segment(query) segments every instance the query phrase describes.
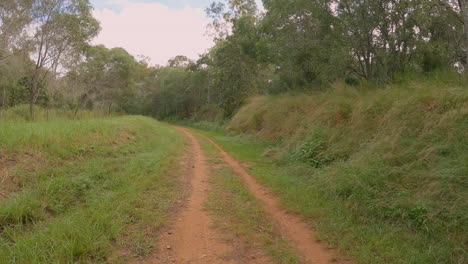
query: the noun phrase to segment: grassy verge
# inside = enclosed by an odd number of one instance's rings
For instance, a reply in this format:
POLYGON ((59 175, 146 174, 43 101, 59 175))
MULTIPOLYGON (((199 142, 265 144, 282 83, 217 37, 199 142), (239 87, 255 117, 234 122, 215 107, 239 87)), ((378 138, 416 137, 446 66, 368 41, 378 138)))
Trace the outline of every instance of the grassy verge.
POLYGON ((311 95, 291 95, 259 96, 250 99, 227 124, 227 131, 235 133, 247 133, 253 138, 231 137, 214 133, 215 139, 241 161, 257 162, 253 174, 266 185, 278 192, 287 206, 307 218, 314 218, 325 239, 340 245, 363 263, 465 263, 468 259, 468 212, 467 187, 468 163, 468 90, 463 82, 418 81, 391 85, 379 88, 353 87, 337 85, 328 91, 316 92, 311 95), (258 140, 268 140, 273 143, 261 144, 258 140))
MULTIPOLYGON (((251 137, 239 135, 228 135, 217 131, 213 132, 203 131, 205 135, 209 136, 240 161, 252 164, 250 173, 266 186, 270 187, 281 199, 285 207, 301 215, 317 227, 321 235, 321 239, 339 247, 345 255, 351 256, 360 263, 422 263, 463 263, 466 259, 466 254, 461 237, 447 235, 447 231, 421 228, 410 225, 405 221, 395 221, 392 217, 384 218, 380 213, 364 209, 371 201, 372 195, 365 192, 365 186, 359 186, 372 183, 360 182, 356 175, 365 174, 376 177, 385 173, 385 168, 379 160, 357 160, 352 163, 343 162, 337 162, 330 166, 319 168, 304 163, 279 161, 266 155, 273 149, 277 148, 281 145, 260 141, 251 137), (337 188, 348 189, 348 194, 357 192, 356 197, 351 197, 337 194, 337 188), (336 180, 336 174, 343 176, 350 176, 349 181, 330 182, 330 178, 336 180), (357 196, 360 190, 361 197, 357 196)), ((384 191, 382 186, 374 185, 373 189, 384 191)), ((375 205, 374 210, 379 208, 375 205)))
MULTIPOLYGON (((82 110, 75 113, 74 109, 66 108, 52 108, 48 109, 37 106, 35 108, 34 121, 56 120, 85 119, 106 117, 110 116, 107 110, 100 109, 88 110, 82 110)), ((21 104, 10 108, 4 109, 0 109, 0 122, 15 122, 15 123, 27 121, 31 119, 29 111, 29 105, 21 104)))
MULTIPOLYGON (((215 215, 216 225, 229 233, 234 241, 242 241, 239 251, 245 253, 253 250, 262 251, 277 263, 299 263, 299 259, 295 253, 289 246, 286 241, 281 238, 275 230, 274 226, 262 209, 262 206, 247 189, 240 178, 234 174, 233 170, 225 165, 221 158, 220 154, 204 137, 197 136, 205 153, 209 158, 211 174, 211 181, 212 187, 207 208, 215 215)), ((261 258, 262 256, 256 256, 256 252, 250 252, 252 257, 257 257, 261 258)), ((244 254, 246 258, 250 254, 244 254)))
POLYGON ((15 187, 0 200, 0 263, 67 263, 114 262, 124 261, 128 257, 148 254, 154 242, 155 231, 163 223, 168 208, 173 200, 177 199, 176 190, 179 181, 173 175, 175 161, 183 149, 183 138, 171 129, 149 118, 137 117, 122 117, 118 118, 94 119, 75 121, 59 121, 24 123, 8 123, 0 125, 0 162, 9 166, 8 172, 3 175, 6 181, 15 187))

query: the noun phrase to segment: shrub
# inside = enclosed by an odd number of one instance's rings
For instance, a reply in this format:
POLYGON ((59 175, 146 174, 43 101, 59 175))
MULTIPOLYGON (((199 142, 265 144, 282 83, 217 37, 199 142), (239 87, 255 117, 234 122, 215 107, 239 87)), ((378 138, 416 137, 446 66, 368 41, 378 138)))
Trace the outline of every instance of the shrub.
POLYGON ((354 86, 358 86, 360 84, 359 79, 358 79, 354 77, 349 76, 345 78, 345 82, 347 85, 354 86))

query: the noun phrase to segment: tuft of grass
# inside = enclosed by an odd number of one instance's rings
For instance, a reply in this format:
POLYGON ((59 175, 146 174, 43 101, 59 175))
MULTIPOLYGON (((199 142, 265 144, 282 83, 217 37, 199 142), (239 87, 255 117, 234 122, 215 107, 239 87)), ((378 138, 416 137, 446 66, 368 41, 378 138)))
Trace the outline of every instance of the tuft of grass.
POLYGON ((335 90, 317 93, 311 96, 269 96, 255 97, 235 116, 227 127, 229 132, 246 133, 252 136, 231 136, 218 132, 207 133, 234 156, 244 162, 255 162, 251 172, 263 183, 277 192, 287 207, 316 223, 324 239, 339 246, 361 263, 464 263, 467 259, 468 207, 466 177, 468 173, 468 91, 465 86, 454 83, 444 86, 437 82, 416 82, 390 86, 380 89, 366 89, 336 86, 335 90))
POLYGON ((0 149, 3 155, 9 159, 16 159, 15 167, 27 165, 19 157, 23 157, 23 153, 38 153, 34 156, 29 155, 30 162, 39 156, 45 164, 32 171, 27 168, 20 170, 24 175, 13 174, 13 177, 20 177, 24 183, 19 190, 10 194, 0 201, 0 263, 86 263, 117 262, 131 256, 149 254, 156 238, 156 231, 164 222, 169 207, 178 197, 179 180, 173 175, 177 168, 177 159, 182 154, 184 139, 174 130, 149 118, 139 117, 121 117, 117 118, 91 119, 77 121, 63 120, 55 120, 47 122, 17 123, 0 124, 0 149), (120 248, 130 251, 122 255, 114 254, 120 248))

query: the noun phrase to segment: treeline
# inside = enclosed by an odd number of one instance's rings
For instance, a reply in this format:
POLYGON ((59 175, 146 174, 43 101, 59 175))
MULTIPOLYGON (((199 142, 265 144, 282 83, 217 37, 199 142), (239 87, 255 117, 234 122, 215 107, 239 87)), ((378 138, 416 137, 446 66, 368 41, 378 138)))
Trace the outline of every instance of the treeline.
POLYGON ((206 11, 212 19, 211 25, 217 41, 215 46, 195 62, 185 61, 181 63, 177 60, 159 72, 159 88, 153 91, 149 105, 152 113, 162 117, 188 117, 197 114, 208 114, 215 109, 221 109, 221 117, 230 117, 248 95, 255 94, 276 93, 325 89, 335 80, 343 80, 350 85, 356 85, 363 81, 380 84, 394 81, 398 76, 446 70, 463 71, 467 64, 468 33, 464 30, 468 17, 468 1, 430 0, 275 0, 263 0, 265 10, 258 11, 254 0, 231 0, 226 3, 213 3, 206 11))
POLYGON ((65 107, 77 112, 81 109, 103 108, 108 110, 152 115, 161 118, 187 118, 196 115, 224 118, 230 117, 249 95, 325 89, 334 81, 343 80, 349 85, 356 85, 362 82, 387 83, 402 75, 426 73, 443 70, 457 70, 462 73, 467 68, 468 38, 468 0, 264 0, 264 9, 258 10, 254 0, 230 0, 224 3, 214 3, 205 10, 211 19, 210 31, 217 42, 214 47, 194 61, 182 56, 175 57, 164 66, 149 66, 146 59, 137 60, 121 48, 108 49, 102 46, 92 46, 88 43, 99 31, 99 24, 91 15, 92 8, 87 0, 4 0, 0 5, 0 103, 3 108, 26 103, 30 105, 31 116, 36 103, 45 107, 65 107))

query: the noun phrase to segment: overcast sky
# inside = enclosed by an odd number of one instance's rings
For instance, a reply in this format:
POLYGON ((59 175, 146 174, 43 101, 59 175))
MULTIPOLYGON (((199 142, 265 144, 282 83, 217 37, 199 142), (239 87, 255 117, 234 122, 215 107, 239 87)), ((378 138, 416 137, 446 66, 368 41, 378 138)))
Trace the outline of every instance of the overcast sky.
POLYGON ((122 47, 134 56, 143 55, 150 58, 152 64, 166 64, 167 60, 177 55, 184 55, 190 58, 195 59, 213 45, 211 38, 206 35, 206 26, 209 22, 205 15, 204 10, 213 0, 91 0, 94 7, 94 16, 100 21, 102 29, 97 38, 93 40, 93 44, 104 44, 107 48, 122 47))

